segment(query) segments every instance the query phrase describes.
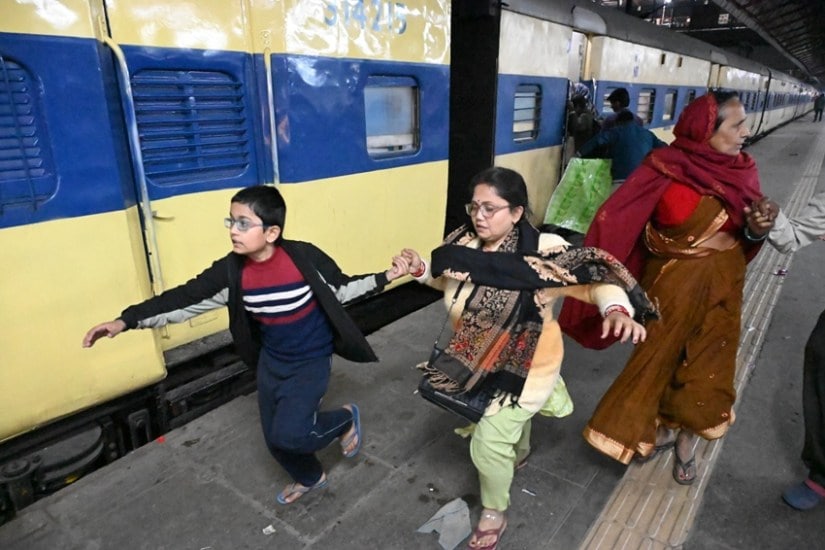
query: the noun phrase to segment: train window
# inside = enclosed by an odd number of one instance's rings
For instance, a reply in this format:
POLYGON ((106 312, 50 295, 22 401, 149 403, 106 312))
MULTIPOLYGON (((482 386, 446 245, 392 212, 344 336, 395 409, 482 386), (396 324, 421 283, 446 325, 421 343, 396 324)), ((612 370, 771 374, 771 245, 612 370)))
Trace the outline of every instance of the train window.
POLYGON ((678 56, 677 63, 677 67, 682 67, 683 63, 683 58, 682 56, 678 56))
POLYGON ((668 90, 665 95, 664 100, 664 109, 662 119, 664 121, 671 121, 674 119, 677 96, 677 90, 668 90))
POLYGON ((520 85, 516 87, 514 102, 513 131, 513 138, 515 142, 520 142, 534 140, 538 137, 541 112, 541 88, 537 85, 520 85))
POLYGON ((644 89, 640 91, 637 106, 637 115, 643 120, 645 124, 649 124, 652 122, 654 113, 656 91, 653 89, 644 89))
POLYGON ((695 89, 692 89, 688 91, 688 95, 686 101, 686 105, 689 104, 695 99, 697 92, 695 89))
POLYGON ((57 186, 45 123, 40 109, 37 95, 39 88, 30 74, 23 66, 0 55, 0 215, 9 207, 25 207, 33 210, 56 193, 57 186))
POLYGON ((144 168, 148 180, 157 185, 172 185, 227 178, 239 176, 248 169, 251 152, 242 84, 226 73, 215 71, 185 70, 143 70, 133 74, 132 81, 137 122, 144 168))
POLYGON ((603 102, 601 112, 601 114, 609 114, 613 113, 612 107, 610 102, 608 98, 617 87, 608 87, 605 92, 603 98, 603 102))
POLYGON ((366 142, 368 154, 376 159, 408 154, 419 149, 420 135, 418 120, 419 104, 419 88, 416 81, 409 77, 379 76, 369 76, 364 91, 366 126, 366 142))

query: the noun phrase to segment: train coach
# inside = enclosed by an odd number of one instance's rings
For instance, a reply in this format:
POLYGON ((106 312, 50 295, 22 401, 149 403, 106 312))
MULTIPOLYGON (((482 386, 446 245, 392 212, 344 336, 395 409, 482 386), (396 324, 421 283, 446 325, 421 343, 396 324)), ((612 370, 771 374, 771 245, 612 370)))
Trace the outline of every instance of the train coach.
POLYGON ((289 206, 287 237, 316 242, 351 273, 381 270, 401 247, 433 248, 447 231, 466 221, 467 182, 474 173, 495 163, 523 173, 538 224, 563 169, 567 102, 572 84, 585 85, 597 107, 604 110, 606 96, 619 85, 631 91, 631 105, 663 139, 672 139, 672 128, 684 106, 711 86, 739 89, 751 115, 752 133, 760 134, 811 110, 813 88, 790 77, 589 2, 513 0, 505 4, 467 0, 206 0, 172 3, 161 0, 56 0, 47 4, 0 0, 0 240, 4 269, 0 295, 0 522, 28 503, 254 386, 253 376, 230 351, 224 311, 213 311, 178 325, 124 334, 114 343, 83 350, 79 342, 89 325, 115 316, 124 307, 181 283, 227 251, 226 216, 229 198, 242 186, 278 184, 289 206))

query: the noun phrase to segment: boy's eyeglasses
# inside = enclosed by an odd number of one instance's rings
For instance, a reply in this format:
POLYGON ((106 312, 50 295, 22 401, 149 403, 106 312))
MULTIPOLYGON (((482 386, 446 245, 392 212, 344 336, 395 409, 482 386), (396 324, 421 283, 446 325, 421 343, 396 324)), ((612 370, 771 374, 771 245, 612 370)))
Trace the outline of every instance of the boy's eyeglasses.
POLYGON ((224 218, 224 224, 226 228, 231 229, 233 226, 237 228, 238 231, 242 232, 246 232, 250 229, 254 227, 262 227, 264 230, 271 226, 261 223, 254 223, 246 219, 242 219, 224 218))
POLYGON ((509 205, 497 206, 487 203, 477 204, 472 202, 465 204, 465 211, 469 216, 474 217, 480 209, 483 218, 489 218, 499 211, 510 207, 509 205))

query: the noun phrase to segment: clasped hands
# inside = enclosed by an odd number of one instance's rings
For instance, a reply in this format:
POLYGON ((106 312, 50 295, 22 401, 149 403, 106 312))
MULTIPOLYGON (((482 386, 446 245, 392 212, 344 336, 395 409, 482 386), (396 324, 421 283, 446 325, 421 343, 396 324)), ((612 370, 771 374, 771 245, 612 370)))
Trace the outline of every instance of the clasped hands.
POLYGON ((416 274, 420 272, 423 266, 423 262, 419 254, 414 249, 405 248, 397 255, 392 258, 392 267, 386 272, 388 280, 393 280, 402 276, 410 274, 416 274))
POLYGON ((750 206, 746 206, 744 210, 746 217, 747 229, 754 237, 761 237, 767 234, 773 228, 775 221, 780 209, 777 203, 771 200, 766 196, 757 201, 753 201, 750 206))

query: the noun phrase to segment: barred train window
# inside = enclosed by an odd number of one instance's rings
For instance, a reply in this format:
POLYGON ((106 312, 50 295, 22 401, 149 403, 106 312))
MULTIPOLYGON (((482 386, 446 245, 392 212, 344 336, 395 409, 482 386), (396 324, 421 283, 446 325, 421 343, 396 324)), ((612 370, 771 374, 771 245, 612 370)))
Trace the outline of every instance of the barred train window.
POLYGON ((227 73, 195 70, 144 70, 133 74, 132 83, 144 169, 148 180, 157 185, 171 185, 229 178, 243 174, 249 168, 251 148, 242 84, 227 73))
POLYGON ((382 76, 369 76, 364 91, 364 97, 366 124, 366 144, 368 154, 374 158, 383 158, 406 155, 418 151, 420 144, 419 104, 419 87, 416 80, 410 77, 382 76))
POLYGON ((513 118, 513 139, 516 143, 534 140, 537 139, 539 132, 541 112, 541 86, 530 84, 528 85, 518 85, 515 92, 513 118))
POLYGON ((656 93, 654 89, 644 89, 640 91, 638 102, 637 111, 638 116, 643 120, 645 124, 650 124, 653 119, 655 104, 655 99, 656 93))
POLYGON ((57 185, 46 127, 39 107, 38 86, 34 85, 34 80, 25 68, 13 61, 0 55, 0 216, 8 207, 25 207, 33 210, 56 194, 57 185))
POLYGON ((665 95, 664 102, 663 121, 672 121, 674 118, 676 104, 677 94, 677 90, 668 90, 665 95))

